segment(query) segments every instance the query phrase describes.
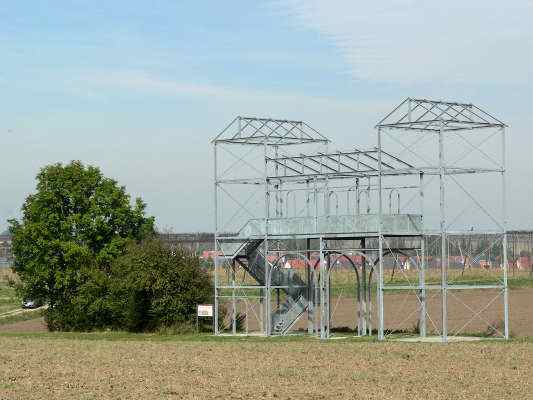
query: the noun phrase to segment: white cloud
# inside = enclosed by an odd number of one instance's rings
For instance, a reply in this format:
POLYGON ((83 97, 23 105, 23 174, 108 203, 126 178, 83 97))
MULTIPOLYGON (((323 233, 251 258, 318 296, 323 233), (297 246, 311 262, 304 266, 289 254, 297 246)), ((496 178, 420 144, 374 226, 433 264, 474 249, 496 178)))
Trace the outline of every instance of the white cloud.
POLYGON ((346 100, 324 96, 295 92, 259 90, 255 88, 229 87, 210 84, 198 84, 186 83, 139 71, 126 71, 91 72, 73 73, 72 86, 78 87, 81 93, 89 92, 96 93, 104 99, 117 90, 145 97, 160 96, 198 101, 196 107, 202 107, 203 103, 211 114, 216 113, 221 125, 228 122, 237 115, 250 115, 262 117, 296 119, 305 121, 334 141, 333 147, 353 146, 354 140, 363 147, 375 145, 373 125, 378 121, 378 117, 391 108, 390 102, 382 99, 370 99, 346 100))
POLYGON ((204 96, 221 95, 228 95, 228 90, 222 87, 218 87, 205 84, 197 84, 177 82, 160 78, 143 72, 121 71, 112 71, 114 72, 96 73, 90 73, 78 80, 84 81, 90 84, 108 87, 123 88, 133 90, 138 90, 156 92, 161 94, 180 95, 200 95, 204 96))
POLYGON ((531 0, 515 0, 507 2, 480 0, 451 0, 444 2, 433 2, 418 0, 357 1, 351 0, 288 0, 272 2, 271 7, 275 13, 287 16, 296 26, 318 31, 335 45, 350 66, 350 73, 357 79, 410 83, 439 81, 456 82, 472 82, 515 83, 530 80, 533 57, 533 8, 531 0))
POLYGON ((103 88, 107 90, 121 89, 138 92, 176 97, 185 96, 219 98, 223 98, 225 102, 233 102, 241 104, 266 103, 275 104, 286 103, 299 104, 302 108, 309 107, 325 107, 348 111, 356 108, 363 112, 374 110, 378 107, 382 107, 384 103, 368 101, 362 102, 340 100, 336 98, 300 93, 269 91, 265 91, 254 89, 221 86, 207 83, 201 84, 181 82, 140 71, 125 71, 101 72, 97 73, 91 72, 82 74, 74 77, 70 82, 76 85, 83 84, 84 89, 94 90, 94 88, 103 88))

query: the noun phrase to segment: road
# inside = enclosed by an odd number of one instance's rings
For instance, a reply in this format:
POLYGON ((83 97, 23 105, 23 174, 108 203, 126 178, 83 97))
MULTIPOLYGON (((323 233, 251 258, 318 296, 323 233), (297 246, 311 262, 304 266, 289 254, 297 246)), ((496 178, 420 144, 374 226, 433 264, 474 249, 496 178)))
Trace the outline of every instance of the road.
POLYGON ((45 305, 40 307, 31 309, 17 309, 6 312, 0 314, 0 319, 18 315, 39 310, 43 310, 47 308, 49 306, 45 305))

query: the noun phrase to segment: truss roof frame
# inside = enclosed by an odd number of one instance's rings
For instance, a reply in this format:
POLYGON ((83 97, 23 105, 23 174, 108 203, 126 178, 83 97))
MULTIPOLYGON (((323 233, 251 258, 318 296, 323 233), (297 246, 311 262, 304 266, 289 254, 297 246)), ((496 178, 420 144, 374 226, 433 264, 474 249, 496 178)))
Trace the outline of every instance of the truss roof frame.
MULTIPOLYGON (((377 147, 367 150, 355 149, 348 151, 320 152, 312 154, 302 154, 295 156, 289 156, 267 157, 266 162, 275 165, 281 170, 281 174, 276 176, 268 176, 267 179, 289 179, 307 177, 327 177, 331 179, 339 178, 360 177, 367 177, 379 175, 379 159, 378 157, 379 149, 377 147)), ((406 169, 407 171, 419 170, 414 166, 399 158, 382 150, 381 151, 382 174, 404 174, 406 169)))
POLYGON ((385 128, 424 131, 431 132, 469 130, 485 128, 504 128, 508 125, 488 112, 472 103, 464 103, 417 98, 406 98, 376 124, 376 128, 385 128))
POLYGON ((248 116, 237 116, 229 125, 212 140, 212 143, 228 143, 248 145, 265 145, 263 144, 278 146, 317 143, 321 143, 326 144, 332 141, 303 121, 280 119, 263 118, 248 116))

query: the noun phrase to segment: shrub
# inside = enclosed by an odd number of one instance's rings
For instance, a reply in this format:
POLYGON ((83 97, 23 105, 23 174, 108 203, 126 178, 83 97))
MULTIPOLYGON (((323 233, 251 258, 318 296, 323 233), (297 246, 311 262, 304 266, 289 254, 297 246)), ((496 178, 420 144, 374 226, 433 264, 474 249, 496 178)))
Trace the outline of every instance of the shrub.
POLYGON ((132 243, 128 246, 124 255, 118 258, 111 266, 110 283, 110 303, 116 317, 117 327, 131 331, 154 331, 166 327, 181 326, 194 323, 197 304, 208 302, 212 297, 212 287, 209 276, 204 269, 200 268, 199 259, 191 253, 180 247, 171 247, 154 238, 138 243, 132 243))

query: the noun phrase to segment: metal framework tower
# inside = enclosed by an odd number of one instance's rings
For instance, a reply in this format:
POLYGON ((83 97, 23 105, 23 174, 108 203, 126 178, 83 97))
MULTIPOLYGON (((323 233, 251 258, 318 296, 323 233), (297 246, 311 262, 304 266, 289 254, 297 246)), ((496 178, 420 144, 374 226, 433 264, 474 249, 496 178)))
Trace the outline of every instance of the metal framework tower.
MULTIPOLYGON (((502 151, 501 163, 496 167, 468 166, 445 163, 444 154, 447 135, 461 136, 468 149, 477 149, 471 138, 465 138, 461 132, 494 129, 501 133, 503 148, 505 124, 473 105, 415 99, 407 99, 377 124, 377 147, 367 150, 329 151, 330 140, 304 122, 238 116, 213 140, 214 158, 215 248, 215 334, 254 330, 263 335, 283 335, 297 327, 325 339, 331 336, 332 306, 332 272, 341 261, 351 266, 356 277, 357 299, 354 328, 359 335, 372 334, 375 324, 380 341, 394 330, 386 330, 385 294, 403 292, 415 295, 419 335, 423 337, 427 335, 427 320, 433 323, 428 310, 428 292, 441 293, 441 324, 431 329, 446 342, 448 338, 447 296, 452 290, 495 289, 504 296, 504 337, 508 338, 508 316, 505 205, 505 147, 502 151), (454 240, 462 240, 472 230, 452 231, 446 217, 446 183, 459 175, 501 173, 503 222, 499 224, 502 249, 502 278, 493 283, 450 284, 448 277, 449 247, 454 240), (438 178, 440 231, 429 229, 425 214, 436 214, 425 203, 432 182, 438 178), (416 144, 394 136, 400 132, 416 133, 418 143, 437 138, 437 163, 430 160, 425 149, 417 156, 416 144), (417 268, 415 273, 398 272, 400 279, 385 281, 386 270, 395 273, 395 266, 411 263, 417 268), (431 272, 428 280, 428 263, 440 260, 440 282, 435 282, 431 272), (384 151, 384 138, 392 139, 401 154, 384 151), (377 296, 377 310, 373 309, 373 294, 377 296), (436 241, 441 249, 434 251, 436 241)), ((493 216, 457 181, 460 188, 495 222, 493 216)), ((495 160, 484 151, 480 150, 485 159, 495 160)), ((475 318, 481 313, 471 310, 475 318)))
MULTIPOLYGON (((438 216, 438 228, 426 223, 424 229, 425 241, 438 245, 432 255, 439 258, 440 281, 427 285, 423 278, 419 285, 425 303, 426 291, 435 291, 441 295, 441 314, 440 335, 443 342, 448 341, 450 316, 448 310, 449 296, 461 303, 471 312, 471 318, 451 335, 453 336, 463 331, 472 320, 477 318, 498 299, 502 299, 503 313, 503 327, 498 327, 494 322, 485 321, 489 327, 507 340, 509 336, 509 311, 507 276, 508 270, 507 249, 506 172, 506 124, 474 104, 408 98, 398 105, 376 125, 380 147, 385 136, 416 160, 421 181, 426 177, 438 181, 438 211, 433 213, 438 216), (459 248, 463 261, 463 273, 468 261, 461 248, 460 242, 472 235, 488 234, 492 241, 480 251, 481 255, 496 249, 500 254, 498 274, 490 282, 482 281, 461 282, 461 276, 450 276, 450 249, 459 248), (468 290, 484 290, 489 293, 484 304, 477 310, 465 303, 457 293, 464 293, 468 290), (477 212, 483 217, 476 220, 472 216, 477 212), (474 231, 473 225, 481 226, 481 230, 474 231)), ((380 273, 380 291, 393 290, 410 290, 413 286, 385 286, 380 273)), ((421 185, 421 193, 427 190, 429 182, 421 185)), ((429 255, 424 252, 424 265, 429 255)), ((420 197, 424 204, 424 195, 420 197)))

